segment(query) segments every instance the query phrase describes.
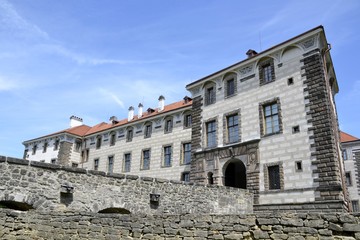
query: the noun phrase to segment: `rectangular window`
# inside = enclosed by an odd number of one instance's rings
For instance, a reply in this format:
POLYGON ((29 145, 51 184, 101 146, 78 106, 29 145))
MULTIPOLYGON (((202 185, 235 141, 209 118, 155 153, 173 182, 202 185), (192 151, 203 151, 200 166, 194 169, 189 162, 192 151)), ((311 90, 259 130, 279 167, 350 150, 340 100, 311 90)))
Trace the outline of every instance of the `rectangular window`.
POLYGON ((94 170, 98 171, 99 167, 99 159, 94 159, 94 170))
POLYGON ((233 79, 231 79, 227 81, 226 84, 227 89, 226 90, 226 96, 230 96, 234 95, 235 91, 235 80, 233 79))
POLYGON ((343 160, 348 160, 347 152, 345 148, 343 151, 342 149, 343 160))
POLYGON ((190 182, 190 173, 188 172, 183 172, 181 177, 181 181, 188 182, 190 182))
POLYGON ((191 114, 187 114, 186 116, 185 114, 184 121, 184 127, 189 128, 187 127, 191 127, 192 123, 192 118, 191 114))
POLYGON ((108 173, 113 173, 114 161, 114 157, 113 156, 109 156, 108 159, 108 173))
POLYGON ((75 168, 79 167, 78 166, 78 163, 72 163, 72 167, 75 168))
POLYGON ((131 155, 132 154, 128 153, 124 155, 124 166, 123 171, 126 172, 130 172, 131 166, 131 155))
POLYGON ((280 178, 279 165, 275 165, 277 166, 268 166, 268 171, 269 185, 269 189, 271 190, 276 189, 280 189, 280 178))
POLYGON ((206 143, 207 147, 215 147, 216 145, 216 121, 212 121, 207 123, 206 124, 206 143))
POLYGON ((164 147, 164 158, 163 167, 171 167, 172 155, 172 148, 171 146, 168 146, 164 147))
POLYGON ((206 89, 205 96, 205 104, 208 105, 215 103, 216 99, 215 91, 214 87, 210 87, 206 89))
POLYGON ((143 150, 142 155, 142 163, 141 170, 146 170, 150 169, 150 150, 143 150))
POLYGON ((348 186, 352 186, 351 172, 345 172, 345 178, 347 187, 348 186))
POLYGON ((238 115, 236 114, 237 115, 228 116, 227 119, 227 126, 228 142, 230 143, 234 143, 239 141, 239 134, 238 119, 238 115))
POLYGON ((133 138, 133 130, 131 129, 130 128, 127 132, 126 140, 127 142, 131 142, 133 138))
POLYGON ((60 141, 58 139, 56 140, 55 141, 54 146, 54 150, 58 150, 59 145, 60 141))
POLYGON ((37 150, 37 145, 35 144, 32 149, 32 155, 36 155, 35 154, 37 150))
POLYGON ((184 143, 183 146, 183 164, 190 164, 191 160, 191 143, 184 143))
POLYGON ((96 139, 96 149, 100 149, 101 147, 102 141, 102 137, 100 136, 99 135, 96 139))
POLYGON ((272 81, 273 80, 272 77, 272 68, 270 64, 267 64, 262 66, 263 70, 263 77, 264 83, 267 83, 272 81))
POLYGON ((115 145, 116 139, 116 133, 114 132, 112 132, 110 136, 110 146, 111 146, 115 145))
POLYGON ((265 105, 263 108, 264 113, 265 131, 265 135, 279 133, 280 131, 279 115, 278 108, 278 104, 276 103, 271 103, 273 104, 265 105))
POLYGON ((81 141, 75 141, 75 151, 78 152, 80 151, 81 145, 81 141))
POLYGON ((353 212, 359 212, 359 201, 357 200, 353 200, 352 203, 352 208, 353 212))
POLYGON ((51 162, 52 164, 56 164, 57 159, 56 158, 52 158, 54 159, 51 159, 51 162))
POLYGON ((152 126, 153 125, 149 124, 145 126, 145 138, 147 138, 151 137, 152 131, 152 126))
POLYGON ((172 119, 169 119, 165 120, 165 133, 167 133, 171 132, 173 127, 173 123, 172 119))
POLYGON ((45 153, 47 151, 48 143, 49 142, 44 142, 43 149, 43 153, 45 153))

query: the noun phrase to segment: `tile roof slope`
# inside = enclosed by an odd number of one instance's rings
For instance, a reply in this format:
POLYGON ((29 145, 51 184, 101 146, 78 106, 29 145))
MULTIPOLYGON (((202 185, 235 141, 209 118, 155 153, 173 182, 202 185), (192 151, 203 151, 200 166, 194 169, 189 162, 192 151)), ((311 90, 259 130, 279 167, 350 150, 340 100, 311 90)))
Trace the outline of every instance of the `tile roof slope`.
POLYGON ((342 143, 354 141, 359 140, 359 138, 357 138, 349 134, 342 131, 340 131, 340 139, 342 143))
POLYGON ((89 135, 109 129, 117 127, 131 123, 148 118, 168 112, 188 106, 192 106, 192 100, 189 100, 186 104, 184 100, 183 100, 164 106, 164 110, 159 112, 156 109, 154 112, 150 113, 145 111, 143 114, 141 118, 140 118, 136 115, 135 114, 133 120, 129 122, 127 119, 123 119, 119 121, 115 124, 107 123, 103 122, 92 127, 85 135, 89 135))

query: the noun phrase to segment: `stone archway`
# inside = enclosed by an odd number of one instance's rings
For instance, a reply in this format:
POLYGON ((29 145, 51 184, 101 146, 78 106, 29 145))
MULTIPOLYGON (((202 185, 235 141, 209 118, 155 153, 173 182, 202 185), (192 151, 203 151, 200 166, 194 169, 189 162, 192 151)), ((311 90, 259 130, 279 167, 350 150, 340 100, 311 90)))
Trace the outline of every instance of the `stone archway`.
POLYGON ((232 187, 245 189, 247 188, 246 173, 246 168, 244 164, 241 160, 232 160, 232 161, 228 163, 225 167, 224 172, 224 185, 227 186, 232 187))

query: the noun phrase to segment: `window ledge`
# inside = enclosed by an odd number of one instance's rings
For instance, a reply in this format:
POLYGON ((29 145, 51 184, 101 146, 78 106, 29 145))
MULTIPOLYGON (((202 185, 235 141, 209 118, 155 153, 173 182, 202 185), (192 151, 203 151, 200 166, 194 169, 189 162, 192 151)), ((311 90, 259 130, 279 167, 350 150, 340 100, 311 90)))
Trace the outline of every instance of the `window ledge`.
POLYGON ((282 133, 280 130, 279 132, 271 133, 262 135, 261 137, 263 138, 264 137, 268 137, 280 134, 282 134, 282 133))
POLYGON ((275 82, 275 78, 274 80, 266 82, 264 82, 260 83, 260 86, 263 86, 269 84, 273 82, 275 82))

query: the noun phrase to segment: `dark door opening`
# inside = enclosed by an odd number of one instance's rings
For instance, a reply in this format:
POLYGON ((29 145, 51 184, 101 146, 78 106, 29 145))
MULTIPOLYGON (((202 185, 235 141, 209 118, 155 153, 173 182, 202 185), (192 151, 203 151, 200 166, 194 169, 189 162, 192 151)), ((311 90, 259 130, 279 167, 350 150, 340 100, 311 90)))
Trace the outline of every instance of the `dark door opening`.
POLYGON ((246 169, 244 164, 240 161, 235 161, 237 162, 232 162, 227 165, 225 172, 225 186, 228 186, 238 188, 246 189, 246 169))

